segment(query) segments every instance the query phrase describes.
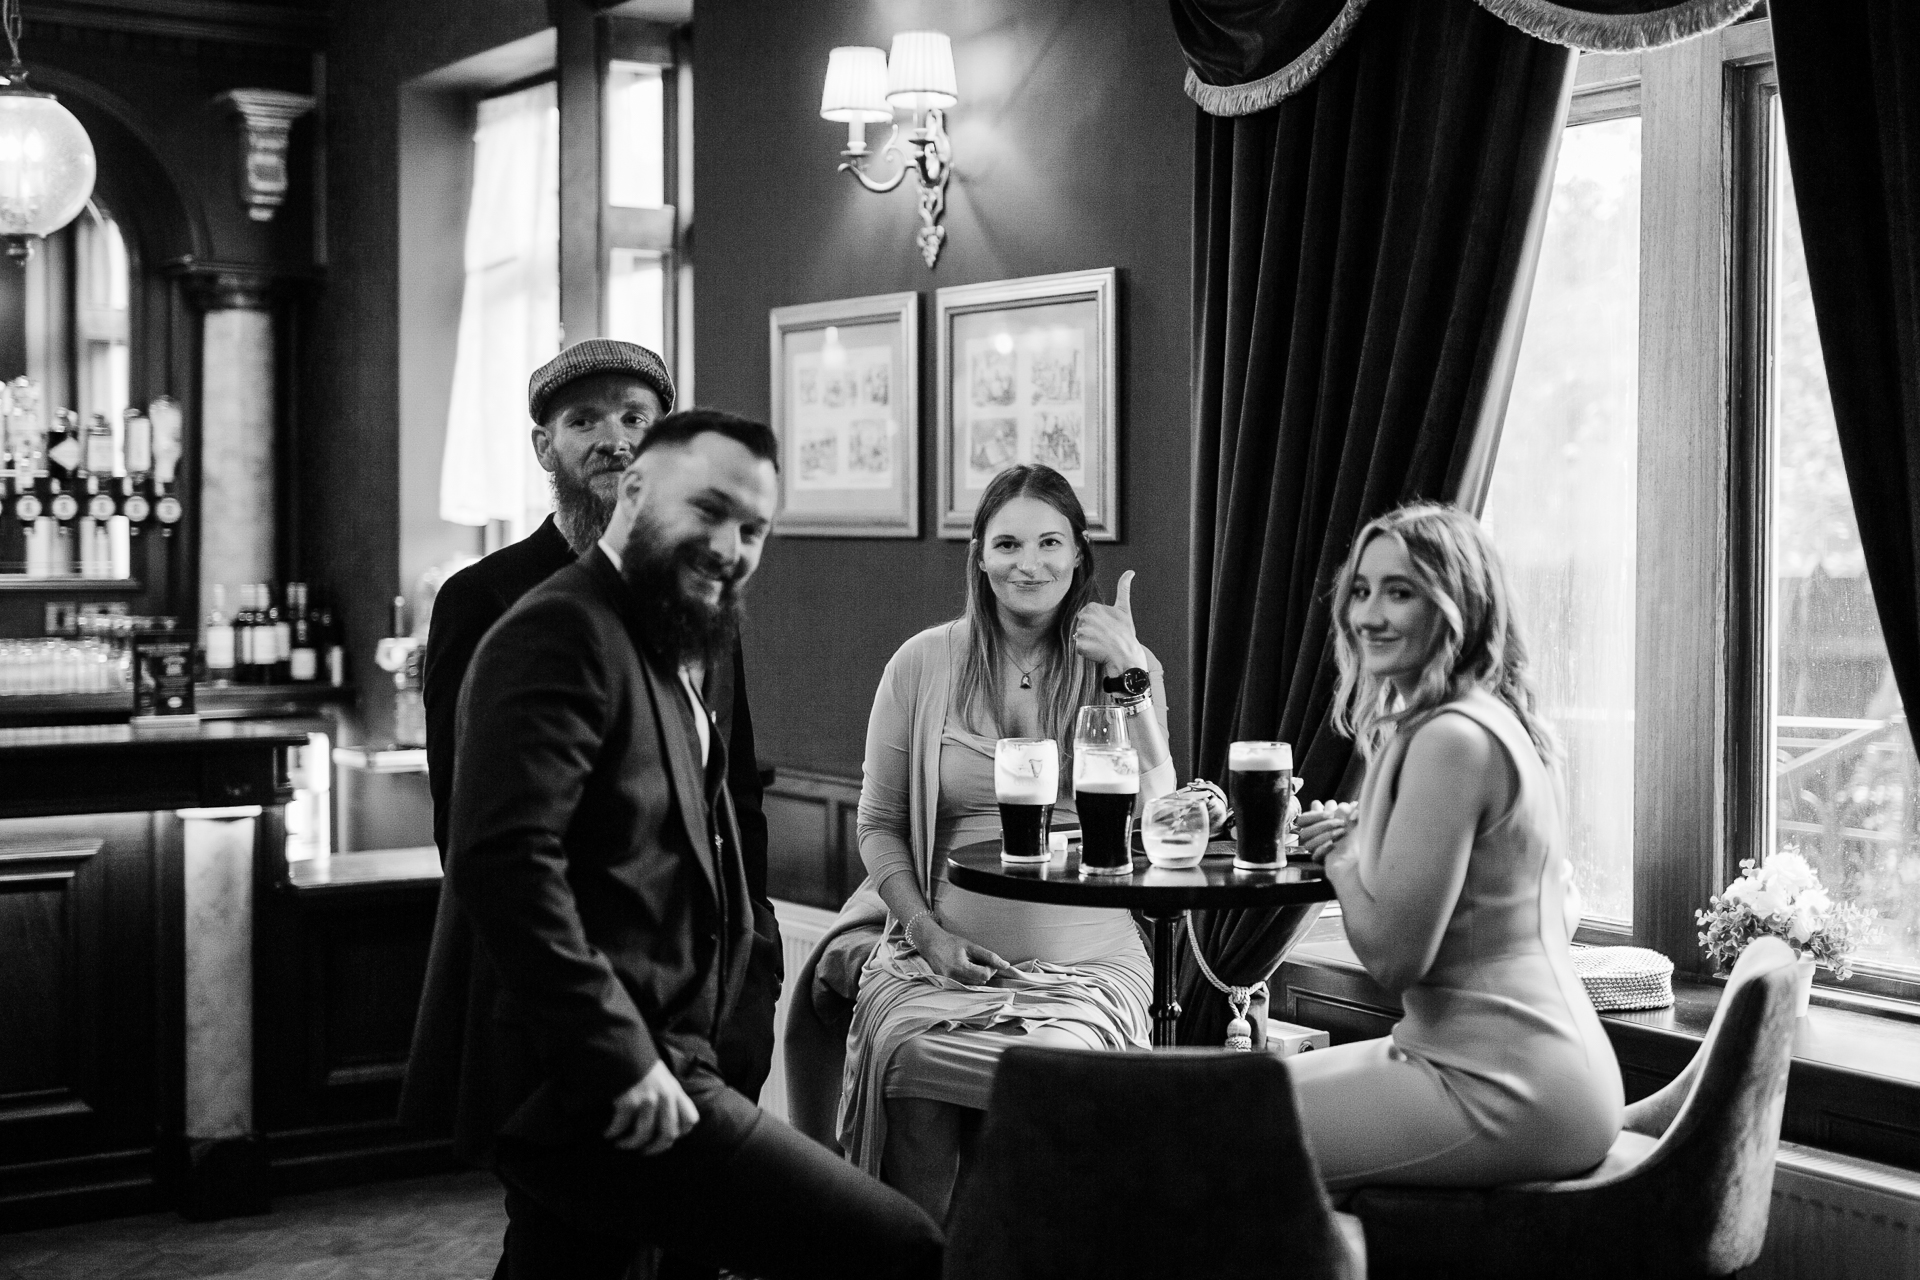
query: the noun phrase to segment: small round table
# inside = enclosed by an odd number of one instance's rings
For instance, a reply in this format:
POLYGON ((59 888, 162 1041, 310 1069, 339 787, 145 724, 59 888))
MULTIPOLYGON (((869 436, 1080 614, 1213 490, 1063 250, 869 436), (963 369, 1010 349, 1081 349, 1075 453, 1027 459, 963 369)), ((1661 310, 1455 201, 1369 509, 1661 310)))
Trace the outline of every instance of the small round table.
POLYGON ((1177 994, 1177 927, 1185 911, 1192 909, 1269 908, 1285 913, 1276 924, 1298 936, 1320 903, 1334 899, 1334 889, 1317 863, 1295 862, 1273 871, 1241 871, 1232 866, 1234 843, 1215 840, 1198 867, 1177 870, 1157 868, 1136 852, 1132 876, 1081 876, 1077 847, 1045 864, 1010 865, 1001 863, 999 840, 968 845, 949 854, 948 881, 961 889, 995 897, 1060 905, 1122 908, 1140 912, 1148 921, 1154 970, 1153 1045, 1172 1046, 1181 1009, 1177 994))

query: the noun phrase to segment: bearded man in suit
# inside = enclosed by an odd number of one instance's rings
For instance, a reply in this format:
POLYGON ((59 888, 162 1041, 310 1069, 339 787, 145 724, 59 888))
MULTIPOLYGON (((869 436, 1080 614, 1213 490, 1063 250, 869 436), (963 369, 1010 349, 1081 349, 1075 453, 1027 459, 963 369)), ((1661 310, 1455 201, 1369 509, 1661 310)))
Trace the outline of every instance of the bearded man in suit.
POLYGON ((766 425, 698 409, 660 419, 637 446, 606 534, 580 559, 526 594, 480 641, 460 699, 447 865, 447 893, 465 912, 497 977, 499 997, 485 1008, 468 1001, 468 1051, 490 1055, 495 1094, 463 1144, 484 1147, 508 1192, 507 1275, 516 1279, 620 1277, 644 1249, 760 1277, 936 1277, 940 1268, 940 1231, 919 1208, 755 1106, 724 1080, 715 1043, 745 987, 754 944, 753 913, 723 734, 702 696, 708 666, 729 660, 737 634, 740 590, 757 566, 776 504, 777 443, 766 425))
MULTIPOLYGON (((457 704, 475 649, 489 629, 526 593, 594 548, 615 513, 619 479, 651 425, 675 406, 677 389, 661 357, 636 343, 591 338, 571 346, 530 375, 528 395, 532 449, 552 482, 555 510, 532 534, 449 577, 435 599, 425 653, 423 696, 435 839, 444 867, 454 778, 457 704)), ((784 974, 779 928, 767 892, 767 829, 742 657, 738 645, 709 664, 701 692, 728 744, 729 788, 737 814, 756 930, 745 991, 720 1036, 719 1055, 727 1083, 756 1101, 771 1066, 774 1011, 784 974)), ((486 1060, 464 1052, 465 1000, 421 1002, 401 1105, 401 1119, 419 1131, 442 1136, 458 1128, 458 1115, 491 1094, 486 1060)), ((442 910, 429 963, 429 990, 468 992, 484 1003, 491 980, 483 959, 476 974, 470 933, 457 910, 442 910)))

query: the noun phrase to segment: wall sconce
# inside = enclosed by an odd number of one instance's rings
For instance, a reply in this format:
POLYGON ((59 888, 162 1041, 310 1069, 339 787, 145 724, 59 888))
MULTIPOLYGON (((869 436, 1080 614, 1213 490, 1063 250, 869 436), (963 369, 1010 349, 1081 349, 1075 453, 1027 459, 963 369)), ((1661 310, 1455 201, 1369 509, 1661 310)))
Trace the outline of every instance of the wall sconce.
POLYGON ((869 191, 886 194, 901 185, 909 171, 914 174, 919 200, 921 225, 914 236, 929 269, 935 266, 947 232, 940 223, 951 164, 951 144, 944 128, 944 112, 957 104, 957 87, 950 41, 943 32, 913 31, 894 35, 890 55, 872 47, 844 47, 832 49, 819 113, 824 119, 848 124, 848 141, 840 167, 869 191), (865 141, 866 124, 892 122, 896 108, 912 111, 914 122, 903 154, 898 144, 900 126, 896 124, 878 154, 892 154, 900 166, 890 178, 878 181, 866 171, 870 153, 865 141))

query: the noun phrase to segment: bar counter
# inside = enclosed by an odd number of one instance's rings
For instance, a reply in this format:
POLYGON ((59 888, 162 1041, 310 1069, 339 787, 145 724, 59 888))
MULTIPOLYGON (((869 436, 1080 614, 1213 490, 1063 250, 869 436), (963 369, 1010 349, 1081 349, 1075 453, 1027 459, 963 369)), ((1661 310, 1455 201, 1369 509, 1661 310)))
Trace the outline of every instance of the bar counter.
POLYGON ((289 750, 307 745, 313 720, 210 720, 159 729, 121 723, 0 728, 0 970, 9 980, 0 1011, 0 1230, 173 1207, 196 1218, 265 1211, 277 1192, 447 1166, 446 1146, 402 1133, 393 1117, 438 894, 437 861, 430 847, 400 856, 337 854, 340 863, 287 861, 289 750))
POLYGON ((274 803, 285 791, 284 751, 306 744, 306 731, 277 721, 202 721, 156 729, 119 724, 0 728, 0 818, 139 811, 274 803))

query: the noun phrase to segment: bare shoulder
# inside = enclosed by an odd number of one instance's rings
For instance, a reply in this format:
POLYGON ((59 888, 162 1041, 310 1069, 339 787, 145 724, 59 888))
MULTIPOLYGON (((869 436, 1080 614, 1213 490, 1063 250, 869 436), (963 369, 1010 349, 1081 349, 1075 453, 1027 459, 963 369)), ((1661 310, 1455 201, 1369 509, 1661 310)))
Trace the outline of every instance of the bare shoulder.
POLYGON ((1444 709, 1417 727, 1408 745, 1406 759, 1407 766, 1454 775, 1481 774, 1493 763, 1499 750, 1490 731, 1469 716, 1444 709))

